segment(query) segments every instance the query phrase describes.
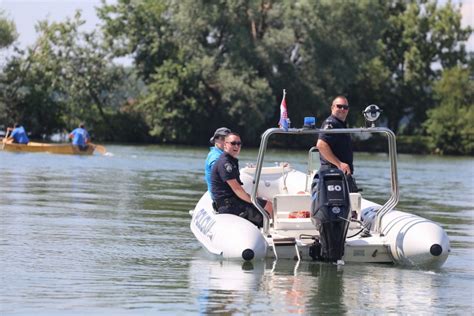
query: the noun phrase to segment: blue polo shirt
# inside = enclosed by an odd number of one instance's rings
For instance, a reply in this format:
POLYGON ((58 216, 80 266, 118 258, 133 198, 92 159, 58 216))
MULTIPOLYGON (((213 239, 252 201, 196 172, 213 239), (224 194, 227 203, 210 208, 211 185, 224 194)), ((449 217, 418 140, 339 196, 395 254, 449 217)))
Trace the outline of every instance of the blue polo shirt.
MULTIPOLYGON (((354 172, 353 163, 353 154, 352 143, 350 134, 320 134, 319 138, 325 141, 330 146, 332 151, 337 158, 342 162, 347 163, 350 167, 352 173, 354 172)), ((322 124, 321 129, 333 129, 347 128, 346 122, 342 121, 335 117, 336 116, 330 115, 322 124)), ((335 167, 320 154, 320 158, 321 166, 331 167, 335 167)))
POLYGON ((73 134, 73 139, 72 144, 76 146, 85 146, 88 139, 90 139, 88 132, 84 129, 79 127, 79 128, 74 129, 71 133, 72 136, 73 134))
POLYGON ((13 129, 12 134, 11 132, 11 137, 13 137, 14 141, 12 142, 22 144, 27 144, 29 141, 25 130, 22 125, 18 127, 13 129))
POLYGON ((223 150, 219 149, 220 148, 213 146, 215 147, 210 147, 210 151, 207 156, 205 163, 205 178, 207 185, 208 191, 211 192, 211 178, 212 168, 214 164, 219 158, 223 152, 223 150))

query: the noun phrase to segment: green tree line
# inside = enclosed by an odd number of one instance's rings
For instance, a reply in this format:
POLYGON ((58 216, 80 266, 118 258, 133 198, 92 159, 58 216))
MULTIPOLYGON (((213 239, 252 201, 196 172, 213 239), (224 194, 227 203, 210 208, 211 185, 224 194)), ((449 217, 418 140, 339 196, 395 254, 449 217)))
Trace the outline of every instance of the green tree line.
POLYGON ((435 0, 322 0, 318 1, 298 0, 183 0, 118 0, 112 5, 103 0, 97 12, 102 24, 96 31, 82 32, 83 21, 80 12, 62 22, 41 21, 37 25, 38 40, 24 51, 15 46, 15 24, 0 12, 0 48, 15 50, 2 65, 0 76, 0 122, 7 126, 18 120, 37 138, 74 127, 83 120, 96 140, 112 141, 205 144, 216 127, 225 126, 240 132, 246 143, 259 143, 258 135, 268 127, 277 126, 282 89, 287 89, 288 111, 294 125, 300 126, 304 116, 315 116, 322 121, 328 114, 330 101, 336 95, 345 94, 351 103, 350 126, 364 125, 361 112, 368 104, 378 104, 383 110, 384 124, 402 136, 422 138, 433 152, 444 154, 474 154, 473 133, 473 54, 466 51, 465 44, 472 32, 471 27, 461 27, 461 7, 449 1, 440 7, 435 0), (133 61, 131 67, 118 63, 116 59, 125 57, 133 61))

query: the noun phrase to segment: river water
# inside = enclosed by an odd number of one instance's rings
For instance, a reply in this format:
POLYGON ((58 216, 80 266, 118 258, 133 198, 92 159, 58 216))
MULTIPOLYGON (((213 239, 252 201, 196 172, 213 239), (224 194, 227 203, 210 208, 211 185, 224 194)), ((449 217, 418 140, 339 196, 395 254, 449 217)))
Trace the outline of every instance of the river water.
MULTIPOLYGON (((203 179, 203 164, 208 149, 173 146, 115 146, 107 147, 113 155, 84 157, 43 154, 15 154, 0 151, 0 315, 176 315, 217 314, 236 315, 401 314, 471 314, 474 309, 474 218, 474 162, 472 158, 439 157, 399 155, 398 162, 401 199, 397 209, 412 212, 440 223, 450 236, 452 253, 443 267, 432 272, 389 265, 347 264, 339 267, 315 262, 269 261, 243 264, 239 262, 221 261, 208 257, 189 230, 189 213, 206 188, 203 179)), ((356 175, 364 196, 379 203, 389 196, 388 164, 386 155, 357 153, 355 159, 356 175)), ((289 161, 297 168, 305 171, 307 152, 297 151, 278 153, 271 151, 267 161, 289 161)), ((256 150, 243 148, 241 167, 256 160, 256 150)))

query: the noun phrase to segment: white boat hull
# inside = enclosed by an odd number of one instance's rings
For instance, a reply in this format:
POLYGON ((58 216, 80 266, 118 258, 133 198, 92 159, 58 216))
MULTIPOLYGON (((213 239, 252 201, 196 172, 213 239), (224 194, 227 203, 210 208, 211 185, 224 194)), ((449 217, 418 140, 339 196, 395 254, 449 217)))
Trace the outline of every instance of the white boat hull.
POLYGON ((202 197, 194 210, 191 225, 191 230, 200 242, 210 253, 230 259, 237 258, 246 260, 259 259, 265 258, 267 250, 267 242, 257 227, 245 219, 231 214, 216 214, 212 207, 212 201, 207 191, 202 197))
MULTIPOLYGON (((290 211, 310 210, 311 199, 307 191, 307 183, 306 174, 292 169, 279 171, 274 168, 263 168, 258 195, 273 201, 275 214, 267 237, 253 224, 246 220, 237 216, 228 214, 216 214, 212 206, 212 201, 207 191, 192 211, 191 229, 198 240, 207 251, 222 258, 244 260, 256 260, 264 258, 279 258, 311 260, 310 248, 314 241, 304 236, 318 236, 318 232, 309 218, 287 218, 290 211)), ((446 260, 450 251, 449 237, 439 225, 431 221, 412 214, 393 210, 382 218, 380 234, 370 230, 370 236, 355 235, 363 229, 359 223, 353 221, 349 226, 343 258, 344 262, 389 263, 428 268, 439 268, 446 260)), ((360 206, 353 202, 353 209, 358 213, 359 218, 367 223, 374 221, 376 210, 381 206, 361 198, 357 193, 355 197, 359 196, 360 206)), ((245 168, 240 171, 245 190, 251 190, 253 180, 252 169, 245 168)))

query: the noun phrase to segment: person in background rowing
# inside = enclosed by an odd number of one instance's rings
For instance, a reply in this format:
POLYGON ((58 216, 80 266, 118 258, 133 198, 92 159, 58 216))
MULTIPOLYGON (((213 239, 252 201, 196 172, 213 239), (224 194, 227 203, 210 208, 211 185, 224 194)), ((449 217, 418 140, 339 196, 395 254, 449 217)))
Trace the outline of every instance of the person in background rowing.
POLYGON ((77 146, 81 151, 85 151, 88 147, 88 143, 90 142, 90 137, 88 133, 85 129, 84 127, 84 123, 80 123, 78 128, 74 129, 69 135, 69 138, 72 139, 72 144, 73 146, 77 146))
POLYGON ((223 153, 225 137, 227 135, 232 131, 225 127, 221 127, 216 130, 214 134, 210 139, 210 143, 215 146, 211 147, 206 159, 205 164, 205 178, 207 185, 208 190, 212 197, 211 188, 211 176, 212 168, 215 163, 221 155, 223 153))
MULTIPOLYGON (((218 213, 223 214, 233 214, 247 219, 260 228, 263 224, 263 217, 256 207, 252 204, 250 196, 242 187, 243 184, 240 179, 239 163, 237 158, 240 153, 242 143, 240 137, 237 133, 231 132, 225 137, 224 148, 224 152, 215 163, 212 169, 211 178, 211 187, 213 199, 216 204, 218 213)), ((271 215, 273 211, 272 203, 261 198, 257 198, 258 203, 271 215)))
MULTIPOLYGON (((320 154, 321 170, 332 168, 337 168, 344 172, 348 181, 350 193, 359 191, 352 175, 354 171, 353 162, 353 154, 352 143, 350 134, 320 134, 316 144, 320 154)), ((349 110, 349 104, 347 98, 341 95, 333 99, 331 106, 331 114, 322 124, 321 129, 347 128, 346 120, 349 110)))
POLYGON ((7 136, 11 130, 11 134, 7 137, 7 141, 11 140, 14 143, 23 144, 27 144, 29 143, 29 139, 25 130, 23 126, 22 127, 19 123, 15 123, 13 128, 7 128, 7 136))

